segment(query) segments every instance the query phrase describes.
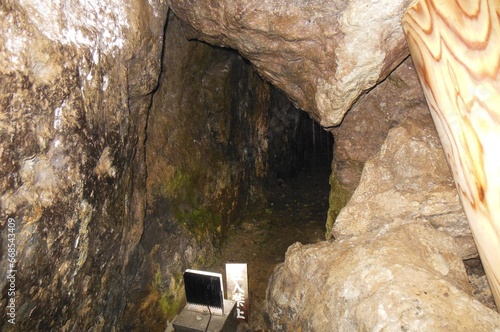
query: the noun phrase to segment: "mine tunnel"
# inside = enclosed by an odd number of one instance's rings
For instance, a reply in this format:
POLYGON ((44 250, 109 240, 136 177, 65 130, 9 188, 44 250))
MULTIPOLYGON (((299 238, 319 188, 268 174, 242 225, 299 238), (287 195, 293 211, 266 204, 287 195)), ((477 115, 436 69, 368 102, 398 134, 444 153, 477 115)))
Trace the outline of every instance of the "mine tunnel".
MULTIPOLYGON (((496 244, 493 230, 486 240, 473 237, 463 205, 466 190, 457 191, 456 182, 461 170, 454 164, 452 144, 443 140, 442 127, 456 130, 459 117, 453 117, 449 127, 440 122, 444 116, 428 104, 425 81, 419 81, 419 72, 426 79, 439 71, 421 67, 424 56, 411 58, 401 21, 406 16, 406 33, 414 28, 409 1, 392 2, 336 1, 285 1, 281 3, 258 1, 116 1, 88 2, 11 0, 0 3, 0 85, 1 239, 1 331, 172 331, 186 304, 183 274, 188 268, 224 274, 225 263, 247 263, 249 303, 248 316, 233 329, 240 331, 492 331, 500 328, 500 318, 494 301, 496 264, 481 264, 482 243, 496 244)), ((485 206, 496 180, 477 171, 474 189, 485 206)), ((491 24, 491 35, 498 34, 497 5, 490 5, 471 16, 491 24)), ((486 81, 476 96, 484 109, 500 84, 486 81)), ((439 29, 469 22, 438 15, 431 18, 439 29)), ((478 135, 467 151, 486 153, 491 145, 478 135)), ((458 13, 451 3, 442 2, 421 10, 458 13)), ((453 94, 437 93, 440 98, 460 94, 462 74, 453 77, 453 94)), ((476 121, 461 125, 472 135, 476 121)), ((480 122, 482 130, 489 130, 488 121, 480 122)), ((463 29, 451 29, 445 39, 463 29)), ((472 59, 445 68, 458 68, 472 59)), ((487 131, 486 140, 498 137, 487 131)))
MULTIPOLYGON (((263 325, 261 309, 268 280, 275 265, 283 260, 287 247, 297 241, 307 243, 323 241, 328 209, 329 181, 334 137, 305 112, 297 108, 284 92, 262 79, 248 60, 232 49, 216 47, 198 41, 185 39, 182 22, 172 15, 169 20, 165 36, 164 71, 154 96, 147 128, 146 153, 149 206, 146 215, 144 232, 140 243, 149 254, 161 242, 164 252, 152 256, 151 266, 161 266, 157 273, 163 277, 156 287, 168 288, 175 271, 180 278, 179 269, 171 265, 202 268, 223 273, 223 262, 248 263, 252 303, 256 310, 253 326, 263 325), (190 248, 189 255, 185 254, 185 247, 190 248), (178 261, 172 261, 169 257, 178 257, 178 261)), ((182 280, 178 279, 175 286, 182 287, 182 280)))

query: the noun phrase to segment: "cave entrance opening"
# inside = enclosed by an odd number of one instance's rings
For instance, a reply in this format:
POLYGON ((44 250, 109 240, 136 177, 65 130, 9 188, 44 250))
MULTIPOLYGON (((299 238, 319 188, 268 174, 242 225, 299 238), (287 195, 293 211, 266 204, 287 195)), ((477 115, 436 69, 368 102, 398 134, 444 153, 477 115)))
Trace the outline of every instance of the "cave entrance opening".
POLYGON ((179 308, 177 294, 182 294, 182 272, 189 268, 224 273, 224 263, 248 263, 250 295, 250 304, 254 309, 251 318, 254 330, 263 329, 263 317, 260 311, 269 278, 275 266, 284 260, 286 249, 297 240, 304 244, 324 240, 328 208, 329 184, 333 146, 333 137, 303 111, 297 109, 284 93, 264 80, 250 62, 233 50, 212 46, 199 41, 186 38, 187 27, 173 15, 169 15, 165 36, 161 74, 148 116, 146 145, 147 187, 147 207, 144 231, 140 243, 145 259, 141 268, 144 276, 153 276, 155 291, 170 300, 158 303, 155 308, 170 318, 179 308))

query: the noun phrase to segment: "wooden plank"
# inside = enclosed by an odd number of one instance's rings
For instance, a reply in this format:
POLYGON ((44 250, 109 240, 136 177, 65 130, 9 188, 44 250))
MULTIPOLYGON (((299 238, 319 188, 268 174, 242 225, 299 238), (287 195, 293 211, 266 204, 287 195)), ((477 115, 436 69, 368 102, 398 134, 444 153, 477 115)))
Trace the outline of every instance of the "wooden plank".
POLYGON ((419 0, 414 3, 403 16, 402 24, 419 78, 451 169, 459 194, 497 305, 500 309, 500 72, 500 0, 419 0))

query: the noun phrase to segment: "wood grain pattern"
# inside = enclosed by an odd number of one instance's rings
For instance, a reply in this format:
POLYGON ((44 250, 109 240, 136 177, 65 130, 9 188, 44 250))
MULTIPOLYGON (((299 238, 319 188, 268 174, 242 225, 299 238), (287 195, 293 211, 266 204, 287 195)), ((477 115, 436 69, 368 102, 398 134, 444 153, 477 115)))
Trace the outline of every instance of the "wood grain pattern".
POLYGON ((500 72, 500 0, 418 0, 404 14, 402 24, 425 96, 446 154, 459 194, 497 305, 500 309, 500 72))

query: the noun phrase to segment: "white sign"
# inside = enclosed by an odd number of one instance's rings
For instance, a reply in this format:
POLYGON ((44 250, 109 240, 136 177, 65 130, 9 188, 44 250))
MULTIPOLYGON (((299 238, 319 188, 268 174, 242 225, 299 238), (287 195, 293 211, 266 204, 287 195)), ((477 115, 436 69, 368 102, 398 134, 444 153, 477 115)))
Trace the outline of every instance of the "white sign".
POLYGON ((237 318, 238 322, 248 322, 249 318, 249 295, 248 286, 247 263, 227 263, 226 266, 227 294, 227 298, 231 300, 236 302, 236 308, 237 318))

